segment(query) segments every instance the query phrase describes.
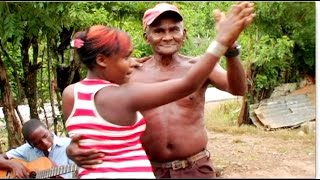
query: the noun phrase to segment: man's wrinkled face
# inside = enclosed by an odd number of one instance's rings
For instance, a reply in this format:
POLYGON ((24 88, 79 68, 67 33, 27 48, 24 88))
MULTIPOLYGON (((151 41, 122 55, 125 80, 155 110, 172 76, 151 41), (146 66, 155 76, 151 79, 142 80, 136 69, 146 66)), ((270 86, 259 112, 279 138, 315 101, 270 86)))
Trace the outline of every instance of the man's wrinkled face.
POLYGON ((145 35, 144 35, 146 40, 151 46, 154 52, 161 55, 171 55, 179 51, 182 45, 186 35, 186 31, 183 27, 183 25, 182 21, 178 21, 174 19, 170 18, 159 18, 149 26, 147 27, 145 35))

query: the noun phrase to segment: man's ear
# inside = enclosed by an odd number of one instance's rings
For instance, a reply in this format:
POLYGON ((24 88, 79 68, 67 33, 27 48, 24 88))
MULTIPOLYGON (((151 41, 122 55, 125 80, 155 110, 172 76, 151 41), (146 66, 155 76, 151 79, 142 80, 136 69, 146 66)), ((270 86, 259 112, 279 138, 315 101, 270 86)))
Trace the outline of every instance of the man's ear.
POLYGON ((96 61, 97 65, 101 66, 102 67, 106 67, 107 66, 107 62, 108 58, 105 56, 101 54, 98 54, 96 57, 96 61))
POLYGON ((187 31, 184 27, 183 32, 183 36, 184 40, 187 40, 188 39, 187 32, 187 31))
POLYGON ((144 31, 143 36, 144 40, 147 42, 148 41, 147 38, 147 33, 145 32, 144 31))

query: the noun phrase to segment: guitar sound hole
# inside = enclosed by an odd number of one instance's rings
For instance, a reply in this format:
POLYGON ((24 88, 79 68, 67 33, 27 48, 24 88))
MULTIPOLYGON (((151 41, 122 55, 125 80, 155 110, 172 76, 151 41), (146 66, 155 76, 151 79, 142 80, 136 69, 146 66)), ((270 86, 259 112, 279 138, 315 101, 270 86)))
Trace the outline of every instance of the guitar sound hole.
POLYGON ((33 171, 29 173, 31 174, 28 176, 32 179, 35 179, 36 177, 36 173, 37 172, 33 171))

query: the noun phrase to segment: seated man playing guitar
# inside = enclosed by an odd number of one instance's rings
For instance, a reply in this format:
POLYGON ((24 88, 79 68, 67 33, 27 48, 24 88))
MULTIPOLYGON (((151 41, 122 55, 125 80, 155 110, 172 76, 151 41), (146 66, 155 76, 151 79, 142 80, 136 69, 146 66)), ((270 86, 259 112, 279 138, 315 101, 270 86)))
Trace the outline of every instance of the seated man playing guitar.
POLYGON ((57 137, 54 133, 50 132, 40 120, 35 119, 31 119, 23 124, 22 130, 24 139, 28 142, 20 146, 15 149, 12 149, 7 152, 0 155, 0 178, 38 178, 36 179, 57 177, 64 178, 73 178, 71 172, 76 170, 76 165, 67 157, 66 152, 66 147, 70 144, 71 139, 66 137, 57 137))

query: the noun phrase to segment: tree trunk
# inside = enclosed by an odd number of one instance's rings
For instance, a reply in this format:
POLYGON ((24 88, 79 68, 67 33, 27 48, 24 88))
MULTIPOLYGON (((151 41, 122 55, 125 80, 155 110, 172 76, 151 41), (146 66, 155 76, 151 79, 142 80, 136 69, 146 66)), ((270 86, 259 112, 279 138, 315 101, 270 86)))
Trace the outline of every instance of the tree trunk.
MULTIPOLYGON (((60 112, 62 112, 62 105, 60 104, 61 100, 61 96, 64 89, 69 85, 77 82, 81 80, 80 71, 80 61, 75 58, 72 58, 76 56, 71 56, 71 60, 70 66, 63 67, 58 65, 57 70, 56 68, 57 80, 57 88, 53 89, 56 91, 56 95, 58 102, 58 107, 60 112)), ((62 114, 61 116, 61 120, 65 134, 68 136, 68 135, 64 121, 65 117, 64 118, 62 114)))
MULTIPOLYGON (((45 120, 46 126, 49 130, 49 123, 47 113, 45 107, 45 97, 44 97, 42 92, 44 91, 39 91, 39 96, 41 105, 40 106, 42 107, 45 120)), ((43 84, 45 84, 46 83, 44 78, 43 75, 43 69, 40 69, 40 89, 43 89, 43 84)), ((46 52, 46 48, 44 48, 42 55, 41 61, 44 62, 44 56, 46 52)), ((47 72, 50 73, 50 71, 47 72)))
MULTIPOLYGON (((55 134, 57 134, 56 116, 55 111, 54 92, 53 88, 54 83, 55 85, 54 80, 51 80, 52 79, 51 74, 51 72, 55 72, 55 71, 51 69, 53 69, 52 62, 52 58, 50 52, 50 42, 48 37, 47 42, 47 54, 48 60, 47 62, 48 74, 49 92, 50 92, 49 94, 51 109, 53 121, 54 131, 55 134)), ((54 79, 54 77, 52 78, 54 79)), ((58 56, 57 57, 58 59, 58 56)))
POLYGON ((249 64, 248 68, 247 69, 247 73, 246 78, 248 83, 247 84, 247 90, 246 94, 243 98, 242 100, 242 104, 239 116, 238 117, 238 126, 240 126, 243 124, 252 124, 252 121, 250 120, 249 113, 249 104, 251 103, 253 103, 249 101, 251 95, 253 95, 253 91, 252 76, 252 64, 249 64))
POLYGON ((39 117, 37 109, 38 90, 37 85, 37 73, 38 69, 42 66, 40 64, 36 64, 37 52, 37 46, 34 45, 37 42, 33 42, 36 40, 32 40, 26 37, 25 36, 21 43, 22 44, 21 49, 21 53, 23 66, 24 76, 25 77, 24 84, 24 89, 26 96, 28 100, 28 104, 30 109, 30 118, 40 119, 39 118, 39 117), (31 44, 33 44, 33 64, 29 61, 29 54, 28 52, 31 44))
POLYGON ((15 108, 13 98, 12 91, 11 91, 9 82, 6 69, 1 57, 0 55, 0 96, 1 96, 0 100, 2 100, 4 117, 5 117, 6 127, 8 134, 8 145, 9 149, 16 147, 22 144, 23 142, 22 127, 20 122, 16 116, 15 112, 15 108))
POLYGON ((244 99, 243 97, 241 109, 238 119, 238 126, 241 126, 243 124, 252 124, 252 123, 249 116, 249 108, 248 103, 245 97, 244 99))
POLYGON ((15 79, 17 88, 15 89, 17 89, 15 102, 16 104, 20 104, 25 99, 25 95, 23 91, 23 89, 21 83, 21 78, 18 73, 19 72, 18 70, 19 66, 15 62, 12 57, 11 58, 8 52, 7 52, 0 39, 0 47, 5 56, 13 69, 13 71, 11 71, 12 75, 15 79))
POLYGON ((19 118, 21 124, 23 124, 23 118, 19 110, 18 105, 16 105, 15 108, 17 114, 19 118))

